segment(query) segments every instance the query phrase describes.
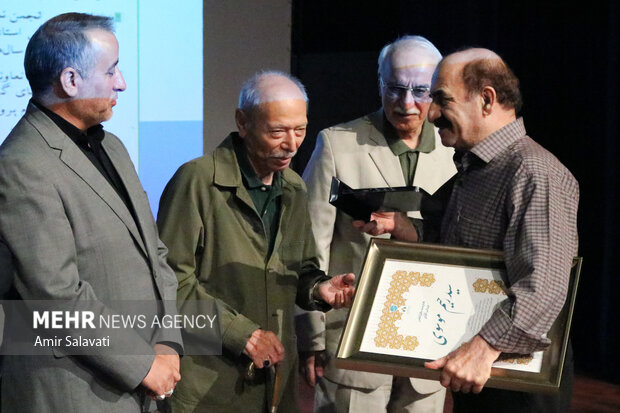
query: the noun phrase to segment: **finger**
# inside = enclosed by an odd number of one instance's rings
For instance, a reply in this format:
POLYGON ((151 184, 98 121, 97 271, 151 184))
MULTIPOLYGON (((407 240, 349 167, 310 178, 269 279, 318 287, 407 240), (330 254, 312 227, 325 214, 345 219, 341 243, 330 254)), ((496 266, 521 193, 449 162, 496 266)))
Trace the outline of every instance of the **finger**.
POLYGON ((442 358, 435 360, 431 362, 425 362, 424 365, 427 368, 436 370, 439 369, 443 368, 447 362, 448 358, 447 356, 442 357, 442 358))
POLYGON ((324 370, 323 366, 319 365, 316 365, 315 368, 315 376, 320 378, 323 377, 324 370))
POLYGON ((315 369, 313 368, 308 368, 307 371, 306 377, 308 384, 312 387, 314 387, 316 382, 315 375, 315 369))
POLYGON ((343 282, 348 285, 353 285, 355 281, 355 274, 353 273, 346 273, 343 278, 343 282))
POLYGON ((440 377, 440 382, 442 386, 448 389, 451 389, 451 384, 452 378, 444 369, 440 377))
POLYGON ((465 384, 461 387, 460 391, 466 394, 471 392, 472 386, 467 384, 465 384))
POLYGON ((285 353, 285 351, 284 347, 280 341, 276 336, 275 338, 274 349, 277 355, 283 357, 285 353))
POLYGON ((472 392, 475 394, 477 394, 481 392, 484 386, 484 384, 475 384, 472 388, 472 392))
POLYGON ((359 229, 363 228, 366 223, 365 221, 361 220, 354 220, 352 223, 355 228, 359 229))
POLYGON ((370 221, 363 226, 361 230, 364 232, 369 233, 375 230, 376 230, 377 224, 377 222, 375 221, 370 221))

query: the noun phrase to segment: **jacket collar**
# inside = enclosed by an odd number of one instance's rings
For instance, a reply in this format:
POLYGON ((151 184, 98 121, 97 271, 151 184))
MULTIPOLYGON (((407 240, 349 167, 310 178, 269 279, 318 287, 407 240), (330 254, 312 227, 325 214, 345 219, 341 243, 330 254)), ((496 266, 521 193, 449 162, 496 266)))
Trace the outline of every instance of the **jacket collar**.
MULTIPOLYGON (((72 140, 45 114, 33 104, 29 103, 26 115, 31 123, 39 132, 43 140, 52 148, 60 151, 59 157, 62 162, 85 182, 114 212, 125 225, 147 257, 148 253, 137 225, 129 210, 116 191, 89 160, 72 140)), ((104 139, 101 144, 116 169, 127 190, 131 203, 137 205, 133 195, 138 189, 131 186, 127 177, 136 172, 126 170, 120 160, 123 155, 113 142, 109 139, 104 139)))
MULTIPOLYGON (((233 146, 233 139, 242 139, 237 132, 231 132, 225 139, 216 149, 213 154, 214 160, 214 183, 220 186, 229 187, 243 187, 242 177, 236 155, 233 146)), ((287 167, 282 173, 282 186, 284 190, 289 186, 297 189, 302 188, 301 182, 295 178, 295 173, 287 167)))

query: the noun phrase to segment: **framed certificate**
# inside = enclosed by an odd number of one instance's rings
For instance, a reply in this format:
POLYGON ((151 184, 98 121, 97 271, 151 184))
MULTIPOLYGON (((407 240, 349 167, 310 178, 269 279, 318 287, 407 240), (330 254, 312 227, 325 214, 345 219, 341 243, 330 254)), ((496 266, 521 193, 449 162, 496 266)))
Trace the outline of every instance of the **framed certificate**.
MULTIPOLYGON (((505 269, 502 253, 498 251, 409 243, 375 238, 370 242, 353 305, 348 317, 335 362, 340 368, 438 380, 441 372, 424 368, 424 362, 442 357, 473 337, 490 317, 497 305, 507 297, 502 275, 505 269)), ((493 365, 491 376, 485 386, 520 391, 554 392, 559 388, 566 350, 582 258, 574 258, 566 303, 547 336, 553 343, 546 350, 528 355, 502 355, 493 365)))

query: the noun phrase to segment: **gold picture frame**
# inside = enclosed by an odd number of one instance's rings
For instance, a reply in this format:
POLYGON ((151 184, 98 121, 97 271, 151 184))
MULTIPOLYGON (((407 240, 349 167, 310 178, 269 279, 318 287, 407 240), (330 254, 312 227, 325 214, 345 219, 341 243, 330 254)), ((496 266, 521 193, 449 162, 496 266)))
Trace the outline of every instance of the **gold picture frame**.
MULTIPOLYGON (((338 368, 436 380, 440 378, 440 371, 423 368, 427 359, 370 351, 362 343, 371 316, 384 307, 382 320, 389 319, 388 300, 376 297, 386 260, 410 263, 418 263, 457 268, 480 268, 492 271, 505 271, 503 254, 498 251, 404 242, 373 238, 368 247, 355 298, 347 319, 335 361, 338 368)), ((557 391, 559 387, 567 349, 572 316, 582 262, 582 257, 576 257, 573 262, 566 302, 547 335, 552 344, 542 353, 538 372, 507 369, 494 367, 485 386, 496 388, 522 391, 552 393, 557 391)), ((407 291, 411 283, 421 287, 434 284, 434 274, 409 273, 408 282, 390 281, 399 285, 397 289, 391 284, 389 290, 394 302, 391 307, 397 308, 399 304, 404 304, 396 290, 407 291)), ((505 295, 503 283, 498 281, 477 280, 472 287, 478 292, 482 290, 490 294, 505 295)), ((385 335, 382 330, 389 330, 394 334, 394 323, 387 322, 388 327, 383 327, 381 322, 373 327, 374 341, 379 347, 385 335)), ((416 337, 399 335, 397 348, 414 350, 418 344, 416 337)), ((508 360, 516 364, 527 363, 529 358, 517 356, 508 360)), ((400 271, 396 271, 392 277, 397 277, 400 271)))

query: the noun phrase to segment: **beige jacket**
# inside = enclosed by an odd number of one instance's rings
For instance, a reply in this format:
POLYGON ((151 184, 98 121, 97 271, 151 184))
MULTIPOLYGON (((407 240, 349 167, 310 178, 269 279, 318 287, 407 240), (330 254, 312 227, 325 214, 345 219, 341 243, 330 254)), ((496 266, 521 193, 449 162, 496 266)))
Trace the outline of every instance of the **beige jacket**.
MULTIPOLYGON (((352 272, 359 275, 370 236, 361 233, 352 226, 352 218, 329 204, 328 199, 332 175, 353 188, 406 186, 399 161, 388 146, 383 133, 383 109, 358 119, 323 130, 319 133, 313 154, 303 175, 308 190, 310 214, 321 268, 329 274, 352 272)), ((301 350, 326 350, 331 359, 336 353, 348 310, 330 310, 326 315, 317 312, 301 314, 297 319, 301 350)), ((432 194, 457 172, 452 159, 453 150, 443 146, 436 131, 436 149, 429 153, 420 153, 413 184, 432 194)), ((331 361, 324 375, 331 380, 344 385, 365 388, 375 388, 391 382, 392 378, 387 375, 336 369, 331 361)), ((439 382, 417 379, 412 379, 413 388, 421 394, 431 393, 441 389, 439 382)), ((416 211, 407 215, 414 217, 420 217, 416 211)))

